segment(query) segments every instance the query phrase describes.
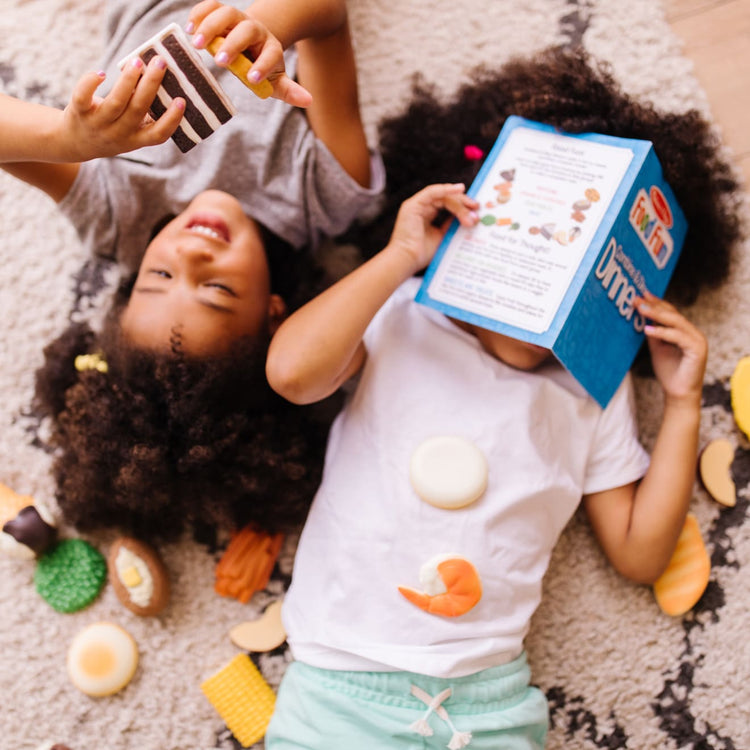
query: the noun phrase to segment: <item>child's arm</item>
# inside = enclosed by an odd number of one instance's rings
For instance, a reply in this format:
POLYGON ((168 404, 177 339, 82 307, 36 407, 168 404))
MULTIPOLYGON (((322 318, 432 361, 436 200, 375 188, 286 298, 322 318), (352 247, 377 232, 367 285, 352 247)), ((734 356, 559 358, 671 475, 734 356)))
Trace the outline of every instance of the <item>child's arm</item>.
POLYGON ((325 144, 348 173, 362 185, 368 186, 370 181, 370 158, 359 108, 356 67, 349 30, 345 0, 255 0, 245 13, 213 0, 204 0, 192 9, 189 22, 194 28, 194 43, 201 49, 217 35, 226 36, 219 53, 226 53, 226 58, 216 60, 221 65, 227 65, 247 48, 255 61, 251 75, 257 75, 257 82, 266 78, 273 83, 276 97, 296 106, 306 107, 307 116, 314 133, 325 144), (298 83, 291 80, 284 71, 282 50, 296 44, 298 52, 298 83))
POLYGON ((629 578, 642 583, 653 583, 667 566, 684 523, 692 493, 697 463, 702 386, 707 356, 707 343, 701 332, 689 322, 669 303, 649 295, 637 302, 639 311, 656 324, 645 327, 655 373, 664 391, 664 412, 647 473, 639 483, 587 496, 583 499, 594 530, 604 550, 616 569, 629 578))
POLYGON ((432 224, 441 209, 448 208, 464 225, 471 226, 476 223, 476 202, 464 194, 464 185, 431 185, 403 203, 388 245, 379 253, 290 316, 275 333, 269 351, 266 370, 269 383, 278 393, 294 403, 311 403, 327 397, 362 367, 366 354, 362 339, 366 329, 373 317, 398 286, 429 263, 447 227, 437 228, 432 224))
POLYGON ((0 93, 0 166, 11 174, 43 190, 58 202, 64 197, 76 176, 80 162, 99 157, 111 156, 165 141, 176 128, 184 110, 184 100, 176 99, 157 122, 146 115, 164 74, 159 58, 154 58, 144 70, 143 64, 127 66, 107 96, 102 98, 94 94, 104 79, 103 74, 87 73, 79 79, 68 105, 64 110, 23 101, 0 93))

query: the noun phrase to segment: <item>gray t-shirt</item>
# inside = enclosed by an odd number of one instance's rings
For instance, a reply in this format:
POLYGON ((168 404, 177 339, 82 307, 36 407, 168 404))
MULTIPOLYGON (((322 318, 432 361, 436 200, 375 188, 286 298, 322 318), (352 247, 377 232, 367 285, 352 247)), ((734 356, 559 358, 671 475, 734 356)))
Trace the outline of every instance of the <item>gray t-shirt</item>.
MULTIPOLYGON (((246 213, 294 246, 316 246, 323 237, 339 235, 357 218, 367 214, 375 208, 384 186, 384 169, 379 155, 373 153, 371 188, 362 188, 341 167, 324 144, 314 136, 303 111, 275 99, 260 100, 228 71, 209 65, 238 110, 236 116, 184 155, 171 139, 161 145, 138 150, 120 156, 84 162, 74 183, 59 207, 75 227, 85 245, 95 254, 115 259, 133 271, 137 269, 155 224, 167 215, 180 213, 200 191, 217 188, 236 196, 246 213)), ((109 39, 102 67, 107 73, 107 84, 112 85, 118 78, 117 62, 172 21, 184 26, 192 3, 181 0, 119 0, 109 3, 107 29, 109 39)), ((293 75, 296 58, 293 51, 287 51, 287 71, 293 75)))

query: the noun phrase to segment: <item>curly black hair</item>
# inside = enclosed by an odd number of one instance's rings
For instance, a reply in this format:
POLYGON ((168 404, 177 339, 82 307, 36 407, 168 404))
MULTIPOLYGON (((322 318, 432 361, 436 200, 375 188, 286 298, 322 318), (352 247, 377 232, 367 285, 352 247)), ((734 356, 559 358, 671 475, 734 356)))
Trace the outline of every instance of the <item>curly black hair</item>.
POLYGON ((494 71, 482 66, 475 70, 471 80, 448 98, 442 98, 419 78, 414 80, 412 100, 404 110, 384 119, 379 126, 380 140, 387 176, 386 206, 377 223, 357 239, 366 258, 386 245, 400 203, 426 185, 435 182, 472 182, 479 164, 465 159, 464 146, 473 144, 488 154, 507 117, 513 114, 549 124, 571 133, 592 132, 651 141, 668 181, 689 223, 687 237, 669 289, 670 298, 680 304, 692 304, 702 288, 718 286, 729 274, 732 251, 743 232, 737 209, 738 184, 728 163, 722 158, 720 140, 706 119, 695 109, 684 113, 665 113, 624 93, 605 64, 596 62, 583 49, 550 48, 532 57, 516 57, 494 71))
MULTIPOLYGON (((172 540, 189 528, 197 534, 236 529, 249 524, 272 533, 297 529, 304 520, 320 478, 328 428, 335 410, 336 399, 314 407, 293 406, 272 391, 264 375, 269 337, 240 339, 227 354, 200 359, 184 355, 176 334, 169 352, 144 351, 133 346, 120 331, 119 315, 131 292, 134 276, 121 282, 100 333, 83 323, 73 324, 44 350, 45 363, 36 373, 35 405, 40 414, 51 417, 56 499, 65 520, 82 531, 111 527, 147 539, 172 540), (78 354, 100 352, 107 364, 107 372, 75 369, 78 354)), ((272 273, 294 308, 326 284, 322 271, 303 253, 296 253, 265 237, 272 273)))

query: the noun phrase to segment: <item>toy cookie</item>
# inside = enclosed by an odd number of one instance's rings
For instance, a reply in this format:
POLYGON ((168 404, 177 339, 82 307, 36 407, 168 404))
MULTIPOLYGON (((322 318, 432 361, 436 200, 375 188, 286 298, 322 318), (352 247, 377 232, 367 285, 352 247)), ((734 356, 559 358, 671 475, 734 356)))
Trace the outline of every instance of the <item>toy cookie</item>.
POLYGON ((412 485, 416 493, 426 502, 441 508, 452 509, 461 508, 474 502, 483 494, 487 486, 488 468, 485 456, 474 443, 460 436, 438 436, 423 441, 414 451, 410 461, 409 474, 412 485))
POLYGON ((699 475, 704 488, 713 499, 726 506, 733 507, 736 503, 736 487, 731 474, 731 466, 733 462, 735 451, 731 442, 724 438, 714 440, 707 444, 701 452, 699 459, 699 475))
POLYGON ((211 73, 181 28, 173 22, 119 62, 119 67, 123 68, 131 60, 138 57, 146 64, 158 54, 168 65, 150 112, 156 120, 176 97, 183 97, 186 102, 185 113, 172 138, 182 152, 187 152, 229 120, 236 112, 232 102, 211 73))
POLYGON ((115 541, 110 549, 107 559, 109 574, 115 593, 124 606, 136 614, 142 616, 151 616, 159 614, 165 607, 169 599, 170 588, 167 570, 155 550, 139 540, 128 537, 121 537, 115 541))
POLYGON ((39 558, 34 577, 35 586, 38 593, 58 612, 69 613, 77 611, 89 605, 98 595, 106 580, 107 574, 107 566, 104 557, 89 543, 80 539, 68 539, 62 541, 39 558))
POLYGON ((281 618, 282 600, 276 600, 268 606, 261 617, 255 620, 247 621, 233 627, 230 631, 230 638, 235 645, 246 651, 259 653, 271 651, 285 642, 286 634, 281 618))
POLYGON ((106 622, 97 622, 86 627, 76 635, 69 648, 67 658, 67 668, 70 679, 77 688, 88 695, 95 697, 101 697, 116 693, 128 684, 134 675, 138 662, 138 649, 136 643, 130 634, 122 628, 114 624, 106 622))

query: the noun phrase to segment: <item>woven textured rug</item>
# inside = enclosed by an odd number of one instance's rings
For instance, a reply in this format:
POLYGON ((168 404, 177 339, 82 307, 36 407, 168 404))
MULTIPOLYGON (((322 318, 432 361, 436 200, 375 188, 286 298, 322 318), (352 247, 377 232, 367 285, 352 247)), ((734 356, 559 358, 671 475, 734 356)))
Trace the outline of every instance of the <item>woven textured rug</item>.
MULTIPOLYGON (((737 447, 732 470, 739 494, 735 508, 720 507, 696 484, 692 504, 712 559, 712 579, 701 601, 685 617, 669 618, 657 606, 651 588, 627 583, 609 568, 582 515, 574 518, 558 545, 527 644, 534 680, 548 695, 551 711, 550 748, 657 750, 676 748, 739 750, 750 747, 746 604, 750 599, 750 524, 747 520, 750 476, 750 447, 733 422, 727 382, 739 358, 750 353, 750 248, 741 246, 732 279, 721 291, 704 295, 688 313, 707 333, 711 347, 706 383, 701 441, 725 436, 737 447)), ((91 606, 74 614, 58 614, 35 593, 33 561, 0 558, 0 748, 27 750, 60 741, 75 749, 201 750, 238 747, 199 685, 239 653, 227 635, 233 625, 258 617, 269 602, 283 595, 293 560, 294 539, 288 539, 268 589, 246 605, 213 593, 214 567, 220 553, 189 540, 161 548, 172 582, 172 599, 164 615, 141 619, 122 607, 109 583, 91 606), (87 624, 104 620, 120 624, 134 636, 140 651, 139 669, 126 689, 110 698, 88 698, 71 685, 65 671, 66 650, 74 635, 87 624)), ((610 64, 623 89, 673 112, 698 107, 710 118, 706 99, 664 18, 661 4, 650 0, 529 0, 522 4, 494 0, 418 3, 407 0, 351 0, 350 6, 361 81, 362 106, 371 138, 380 117, 397 109, 409 94, 409 78, 415 71, 449 92, 479 63, 500 64, 514 54, 530 54, 551 44, 581 45, 610 64)), ((3 312, 0 348, 0 482, 49 504, 54 500, 48 456, 43 449, 45 427, 30 409, 34 371, 42 361, 42 346, 62 330, 68 321, 99 310, 111 272, 85 257, 72 231, 46 198, 0 172, 0 298, 3 312)), ((95 66, 102 44, 99 0, 4 0, 0 23, 0 85, 7 94, 63 106, 78 75, 95 66)), ((652 382, 638 381, 643 441, 653 441, 660 399, 652 382)), ((255 658, 270 685, 277 685, 288 659, 285 647, 255 658)), ((86 538, 104 552, 114 537, 103 533, 86 538)))

